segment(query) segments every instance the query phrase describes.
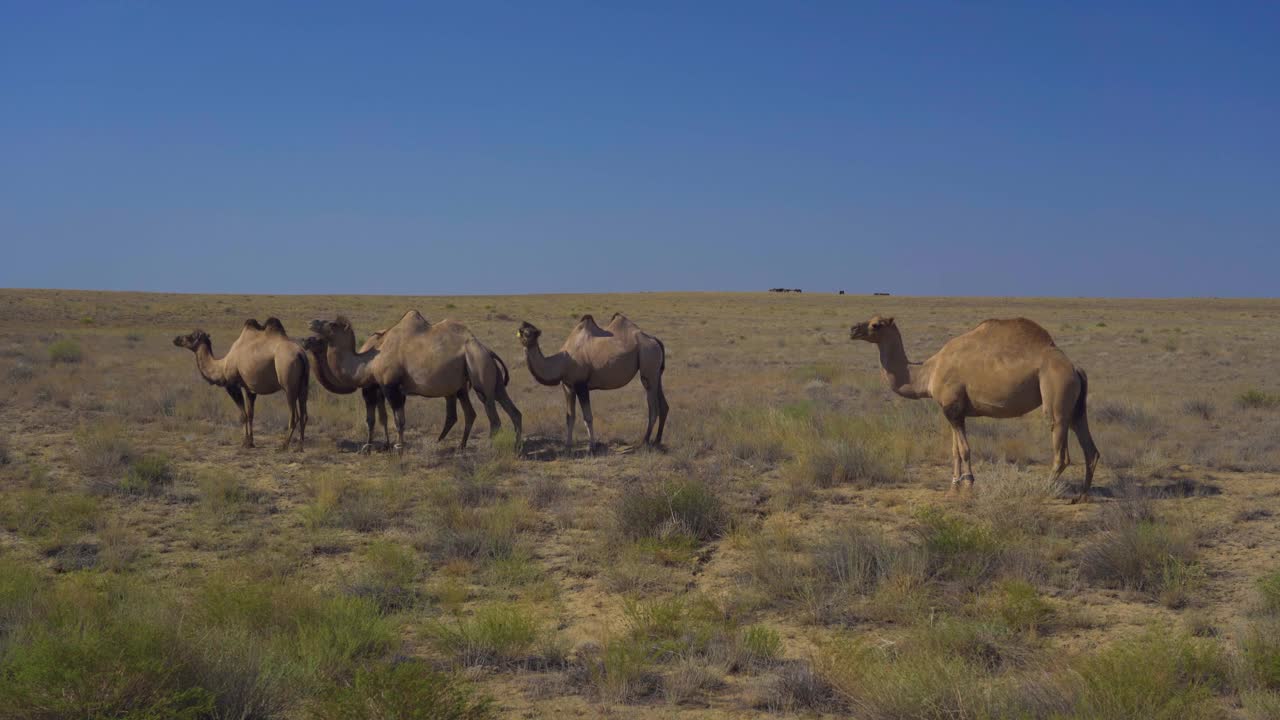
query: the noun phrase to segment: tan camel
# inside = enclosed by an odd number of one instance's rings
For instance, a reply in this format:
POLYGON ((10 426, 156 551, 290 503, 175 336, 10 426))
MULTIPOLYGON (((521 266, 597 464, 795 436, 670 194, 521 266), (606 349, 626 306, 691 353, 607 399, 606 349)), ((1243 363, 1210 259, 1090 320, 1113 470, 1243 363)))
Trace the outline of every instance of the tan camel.
POLYGON ((509 374, 501 358, 482 344, 463 324, 448 319, 432 325, 416 311, 410 311, 395 325, 384 332, 377 347, 361 351, 355 349, 354 332, 349 321, 342 317, 329 321, 313 320, 310 329, 329 344, 326 356, 327 371, 344 385, 352 384, 360 388, 377 386, 392 406, 398 433, 397 448, 403 453, 404 436, 404 406, 407 395, 449 398, 445 423, 440 439, 445 437, 456 421, 452 398, 463 404, 464 428, 461 448, 465 449, 476 414, 467 397, 468 388, 474 389, 484 404, 492 435, 502 426, 495 405, 501 405, 512 421, 518 446, 522 432, 522 416, 506 392, 509 374))
MULTIPOLYGON (((389 433, 385 398, 377 385, 362 388, 352 383, 344 382, 332 373, 326 360, 328 344, 322 337, 310 336, 301 341, 302 346, 311 356, 311 364, 316 378, 320 385, 332 393, 344 395, 361 390, 366 409, 366 420, 368 435, 366 444, 361 448, 361 452, 369 452, 374 448, 375 414, 384 431, 384 449, 389 449, 391 445, 389 433)), ((374 334, 362 345, 359 352, 365 352, 376 347, 376 343, 380 338, 380 334, 374 334)))
POLYGON ((1055 481, 1070 463, 1066 431, 1073 428, 1085 457, 1085 479, 1083 489, 1071 502, 1086 501, 1100 456, 1089 431, 1086 409, 1088 382, 1084 371, 1074 366, 1044 328, 1025 318, 987 320, 965 334, 953 338, 923 364, 909 363, 900 333, 892 318, 873 317, 868 321, 851 326, 850 340, 863 340, 878 345, 883 377, 892 391, 908 399, 934 398, 953 429, 953 491, 965 480, 971 488, 974 479, 965 427, 965 417, 1014 418, 1042 406, 1051 425, 1054 459, 1051 476, 1055 481))
MULTIPOLYGON (((393 447, 390 440, 385 397, 378 385, 360 387, 351 382, 345 382, 333 373, 327 360, 328 342, 321 337, 309 336, 302 341, 302 346, 312 357, 312 367, 319 383, 326 389, 336 394, 345 395, 361 390, 366 408, 366 422, 368 430, 367 443, 359 449, 361 453, 370 453, 374 447, 374 435, 376 424, 381 423, 384 433, 383 451, 393 447)), ((443 430, 437 441, 443 441, 456 423, 458 398, 452 396, 446 399, 446 418, 443 430)), ((377 348, 386 329, 373 333, 359 349, 357 353, 364 353, 377 348)), ((470 409, 470 404, 464 393, 462 400, 470 409)))
POLYGON ((209 383, 223 387, 239 408, 244 433, 243 446, 254 447, 253 421, 256 397, 284 390, 290 411, 289 433, 281 447, 287 450, 296 430, 298 434, 298 450, 303 450, 307 417, 307 397, 309 381, 308 361, 305 353, 299 345, 288 337, 280 321, 272 316, 263 325, 252 319, 245 321, 241 334, 221 359, 214 356, 209 335, 198 329, 187 335, 174 337, 173 345, 193 350, 200 375, 209 383))
POLYGON ((653 445, 660 445, 669 408, 662 387, 662 377, 665 370, 665 347, 657 337, 647 334, 619 312, 614 315, 607 327, 599 327, 591 315, 583 316, 555 355, 545 356, 539 346, 540 329, 525 321, 516 334, 526 350, 527 365, 535 380, 546 386, 562 385, 566 404, 566 446, 572 449, 575 418, 575 400, 581 405, 591 448, 596 447, 589 391, 618 389, 625 386, 639 373, 647 395, 648 422, 643 442, 648 445, 656 418, 658 426, 653 445))

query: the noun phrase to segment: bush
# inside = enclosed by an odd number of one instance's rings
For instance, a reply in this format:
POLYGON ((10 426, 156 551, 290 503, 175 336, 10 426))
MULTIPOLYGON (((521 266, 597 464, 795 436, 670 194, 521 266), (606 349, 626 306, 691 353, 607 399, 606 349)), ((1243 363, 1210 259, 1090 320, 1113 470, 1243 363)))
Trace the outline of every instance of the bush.
POLYGON ((57 493, 39 489, 32 489, 9 494, 6 503, 0 505, 0 522, 6 530, 28 537, 57 537, 92 531, 96 527, 100 512, 98 500, 91 496, 75 493, 57 493))
POLYGON ((1182 408, 1184 414, 1196 416, 1206 421, 1211 420, 1216 413, 1216 406, 1211 400, 1200 398, 1194 398, 1183 401, 1182 408))
POLYGON ((1280 622, 1273 619, 1257 623, 1250 627, 1241 643, 1242 668, 1247 682, 1251 687, 1272 691, 1280 690, 1280 622))
POLYGON ((1280 571, 1275 571, 1261 577, 1257 581, 1260 599, 1260 611, 1269 615, 1280 615, 1280 571))
POLYGON ((367 479, 355 478, 337 471, 328 471, 307 483, 306 489, 313 499, 311 503, 303 508, 304 522, 310 527, 340 527, 362 532, 371 532, 385 528, 404 513, 407 501, 402 479, 396 478, 367 479))
POLYGON ((748 665, 759 666, 771 664, 781 656, 782 648, 782 641, 780 635, 775 630, 764 625, 752 625, 743 629, 740 635, 739 644, 748 665))
POLYGON ((870 446, 841 439, 827 439, 813 443, 803 457, 800 470, 803 476, 822 488, 846 485, 861 488, 868 488, 902 481, 906 475, 903 463, 890 461, 884 451, 874 449, 870 446))
POLYGON ((472 508, 451 504, 440 509, 441 516, 425 543, 436 559, 444 561, 458 559, 490 561, 512 557, 529 520, 527 507, 522 501, 513 499, 493 506, 472 508))
POLYGON ((1086 582, 1145 593, 1171 607, 1182 607, 1202 583, 1203 571, 1198 562, 1193 534, 1185 528, 1176 527, 1158 520, 1147 509, 1130 501, 1120 501, 1103 509, 1103 533, 1082 550, 1080 573, 1086 582))
POLYGON ((241 476, 227 471, 214 469, 200 472, 196 478, 201 501, 206 509, 217 515, 224 515, 253 498, 255 493, 251 491, 241 476))
POLYGON ((461 666, 490 665, 510 665, 528 662, 541 634, 539 624, 523 607, 507 604, 494 604, 480 608, 471 618, 459 618, 450 623, 436 622, 426 628, 428 636, 437 649, 461 666))
POLYGON ((1132 430, 1150 433, 1158 427, 1159 421, 1156 416, 1144 408, 1132 402, 1103 401, 1095 404, 1091 415, 1103 423, 1123 426, 1132 430))
POLYGON ((116 473, 129 464, 135 454, 127 439, 123 425, 117 422, 109 421, 80 427, 73 436, 78 451, 75 459, 78 469, 88 475, 100 478, 108 477, 116 473))
POLYGON ((173 483, 174 477, 173 470, 167 458, 157 455, 146 455, 132 461, 124 478, 118 485, 119 492, 129 495, 157 495, 173 483))
POLYGON ((812 432, 812 428, 803 420, 792 417, 781 411, 771 408, 750 407, 733 409, 724 412, 720 420, 717 438, 733 457, 741 460, 772 464, 797 456, 806 437, 812 432))
POLYGON ((686 535, 698 541, 706 541, 720 534, 727 520, 727 515, 711 488, 701 479, 667 480, 658 486, 628 488, 624 493, 616 511, 618 529, 622 536, 631 540, 646 538, 663 538, 678 535, 686 535))
POLYGON ((348 588, 355 596, 370 598, 385 613, 412 607, 416 603, 418 592, 412 587, 417 574, 417 564, 414 555, 405 547, 386 541, 378 541, 369 545, 364 551, 366 566, 348 588))
POLYGON ((1119 641, 1095 654, 1085 656, 1075 663, 1077 681, 1073 687, 1076 705, 1070 718, 1145 718, 1175 720, 1221 717, 1221 712, 1212 700, 1227 684, 1227 665, 1215 643, 1191 638, 1154 633, 1141 638, 1119 641))
POLYGON ((927 558, 930 574, 939 579, 969 583, 991 578, 1000 570, 1007 556, 1007 545, 989 524, 975 521, 931 507, 917 513, 918 526, 916 530, 927 558))
POLYGON ((1260 409, 1269 410, 1280 408, 1280 395, 1275 394, 1255 389, 1250 389, 1240 394, 1237 398, 1237 405, 1245 409, 1260 409))
POLYGON ((83 355, 82 351, 78 343, 73 340, 64 338, 56 341, 49 345, 48 350, 51 363, 56 364, 62 363, 67 364, 75 364, 81 362, 83 355))
POLYGON ((751 704, 757 708, 779 713, 786 713, 812 711, 817 712, 833 712, 841 709, 834 690, 824 677, 815 672, 810 662, 797 661, 783 664, 774 676, 765 683, 759 695, 751 704))
POLYGON ((331 689, 322 700, 310 709, 309 715, 317 720, 481 720, 495 716, 492 704, 488 698, 476 696, 469 685, 450 675, 434 671, 414 660, 393 664, 380 663, 371 667, 359 668, 352 684, 331 689))

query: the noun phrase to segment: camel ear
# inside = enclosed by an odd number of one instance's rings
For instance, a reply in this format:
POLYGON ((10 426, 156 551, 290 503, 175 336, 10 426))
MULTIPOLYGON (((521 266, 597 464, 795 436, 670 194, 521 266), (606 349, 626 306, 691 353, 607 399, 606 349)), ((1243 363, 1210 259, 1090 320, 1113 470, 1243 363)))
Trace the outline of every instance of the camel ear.
POLYGON ((892 326, 894 323, 894 317, 883 318, 883 326, 892 326))

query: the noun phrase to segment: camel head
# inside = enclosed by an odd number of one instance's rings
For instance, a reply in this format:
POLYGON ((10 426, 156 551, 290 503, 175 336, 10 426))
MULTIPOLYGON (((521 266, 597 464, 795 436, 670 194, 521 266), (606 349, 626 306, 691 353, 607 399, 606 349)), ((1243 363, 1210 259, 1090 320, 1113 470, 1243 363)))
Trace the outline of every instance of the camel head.
POLYGON ((319 337, 315 338, 338 347, 346 347, 354 350, 354 333, 350 321, 342 316, 338 316, 334 321, 327 321, 316 319, 310 322, 310 331, 319 337))
POLYGON ((521 343, 526 349, 537 345, 541 332, 537 327, 527 322, 523 322, 517 333, 517 337, 521 343))
POLYGON ((873 343, 879 343, 885 330, 894 326, 894 320, 891 316, 887 318, 875 315, 868 321, 856 324, 851 327, 850 334, 850 340, 862 340, 873 343))
POLYGON ((300 341, 301 346, 306 351, 318 355, 323 355, 327 350, 328 342, 323 338, 316 336, 308 336, 300 341))
POLYGON ((176 336, 173 340, 173 344, 178 347, 182 347, 195 352, 201 344, 209 343, 209 335, 203 330, 197 329, 188 334, 176 336))

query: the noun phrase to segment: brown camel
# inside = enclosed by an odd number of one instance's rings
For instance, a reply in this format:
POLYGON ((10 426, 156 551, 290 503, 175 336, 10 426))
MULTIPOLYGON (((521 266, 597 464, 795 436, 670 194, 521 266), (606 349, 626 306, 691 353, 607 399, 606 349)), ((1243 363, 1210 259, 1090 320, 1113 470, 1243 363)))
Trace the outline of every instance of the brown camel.
MULTIPOLYGON (((391 448, 385 398, 379 386, 375 385, 362 388, 351 382, 346 382, 334 375, 327 360, 328 342, 321 337, 311 336, 302 340, 302 347, 312 355, 312 367, 319 383, 326 389, 336 394, 350 394, 360 389, 366 408, 366 422, 368 430, 368 440, 359 452, 368 454, 374 449, 375 414, 384 431, 383 451, 391 448)), ((442 441, 456 423, 458 398, 449 396, 446 400, 446 417, 445 426, 437 441, 442 441)), ((377 348, 386 329, 372 334, 359 349, 357 353, 364 353, 377 348)), ((470 409, 470 404, 464 393, 462 400, 470 409)))
POLYGON ((647 395, 648 422, 643 442, 648 445, 656 418, 658 425, 654 445, 660 445, 669 408, 662 387, 662 377, 665 370, 665 346, 657 337, 647 334, 619 312, 614 315, 607 327, 599 327, 591 315, 584 315, 555 355, 545 356, 539 346, 540 329, 525 321, 516 333, 526 350, 527 365, 535 380, 546 386, 562 385, 566 404, 566 446, 572 449, 575 418, 575 400, 581 405, 591 447, 596 447, 589 391, 618 389, 625 386, 639 373, 647 395))
POLYGON ((1051 426, 1054 459, 1051 476, 1055 481, 1069 464, 1067 429, 1073 429, 1086 459, 1084 488, 1072 502, 1086 501, 1100 455, 1089 432, 1086 409, 1088 382, 1085 372, 1074 365, 1041 326, 1026 318, 986 320, 969 332, 952 339, 922 364, 909 363, 900 333, 892 318, 873 317, 868 321, 851 326, 850 338, 878 344, 883 377, 892 391, 908 399, 934 398, 953 429, 953 491, 965 480, 971 488, 974 479, 965 427, 965 417, 1014 418, 1042 406, 1051 426))
POLYGON ((360 388, 377 386, 392 406, 398 433, 397 448, 403 453, 404 406, 407 395, 450 398, 444 428, 439 439, 445 437, 456 421, 452 398, 463 404, 464 428, 461 448, 465 449, 476 414, 466 395, 467 388, 473 388, 484 404, 492 435, 502 426, 495 405, 501 405, 512 421, 518 446, 522 432, 522 416, 505 390, 510 377, 501 358, 486 347, 462 323, 446 320, 432 325, 416 311, 410 311, 395 325, 384 332, 377 347, 361 351, 355 349, 354 332, 349 321, 342 317, 330 321, 312 320, 311 330, 328 343, 326 357, 327 371, 343 384, 352 384, 360 388))
MULTIPOLYGON (((310 336, 301 341, 302 346, 311 356, 311 364, 317 381, 327 390, 335 394, 346 395, 361 390, 366 409, 366 420, 368 435, 366 444, 361 448, 361 452, 370 452, 374 446, 375 413, 384 430, 384 449, 389 449, 391 445, 389 433, 385 398, 377 385, 360 388, 353 383, 345 383, 330 372, 326 359, 328 344, 322 337, 310 336)), ((381 333, 375 333, 361 347, 359 352, 365 352, 375 347, 381 333)))
POLYGON ((245 447, 254 447, 253 425, 256 396, 271 394, 283 389, 290 409, 289 433, 281 447, 287 450, 296 430, 298 434, 298 451, 303 450, 307 417, 307 397, 309 380, 308 361, 305 353, 299 345, 288 337, 280 321, 272 316, 263 325, 252 319, 245 321, 241 334, 222 358, 214 357, 209 334, 198 329, 187 335, 174 337, 173 345, 193 350, 200 375, 209 383, 223 387, 239 408, 243 427, 245 447))

